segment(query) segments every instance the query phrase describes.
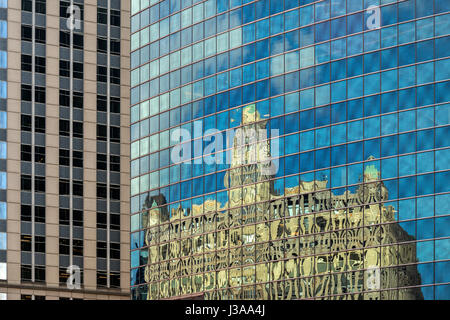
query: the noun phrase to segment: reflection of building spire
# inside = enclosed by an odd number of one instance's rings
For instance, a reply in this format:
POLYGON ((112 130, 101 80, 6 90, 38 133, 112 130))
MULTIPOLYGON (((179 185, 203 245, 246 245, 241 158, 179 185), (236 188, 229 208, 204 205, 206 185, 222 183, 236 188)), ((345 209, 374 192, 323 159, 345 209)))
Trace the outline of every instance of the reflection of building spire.
MULTIPOLYGON (((379 180, 380 179, 380 175, 379 171, 376 167, 375 164, 367 165, 364 171, 364 182, 379 180)), ((366 160, 370 161, 376 159, 372 156, 371 156, 366 160)))
POLYGON ((267 121, 260 122, 261 118, 254 103, 243 108, 241 123, 241 127, 237 129, 233 140, 232 149, 232 156, 231 167, 236 167, 247 164, 252 165, 258 165, 258 163, 265 161, 270 155, 270 147, 269 142, 267 139, 267 121))
POLYGON ((165 196, 163 194, 159 194, 155 196, 147 196, 144 202, 143 206, 141 210, 143 211, 141 224, 143 227, 147 227, 155 225, 160 223, 169 219, 169 213, 166 207, 161 207, 167 203, 165 196))
POLYGON ((249 186, 243 188, 242 193, 240 188, 233 189, 229 191, 229 198, 232 204, 244 201, 244 203, 258 201, 269 198, 273 183, 268 181, 258 185, 258 193, 253 184, 262 181, 268 180, 269 176, 267 168, 271 166, 270 155, 271 157, 270 143, 267 132, 267 121, 261 121, 260 113, 257 111, 255 103, 242 108, 241 126, 237 129, 233 139, 231 154, 231 158, 230 170, 226 172, 224 184, 227 188, 233 188, 245 185, 249 186))
POLYGON ((260 120, 261 118, 259 113, 256 109, 256 107, 254 103, 243 108, 242 119, 242 124, 249 124, 260 120))
POLYGON ((241 127, 238 128, 233 138, 231 154, 232 155, 231 164, 231 168, 236 168, 244 166, 256 172, 259 166, 270 157, 270 143, 267 139, 267 121, 260 121, 261 119, 260 115, 254 103, 243 108, 241 119, 241 127))

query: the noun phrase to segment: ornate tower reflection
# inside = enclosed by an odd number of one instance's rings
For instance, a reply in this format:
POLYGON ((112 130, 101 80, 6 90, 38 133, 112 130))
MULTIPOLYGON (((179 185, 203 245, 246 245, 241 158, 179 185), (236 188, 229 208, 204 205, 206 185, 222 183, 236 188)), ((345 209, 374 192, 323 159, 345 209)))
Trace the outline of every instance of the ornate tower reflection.
POLYGON ((145 281, 148 285, 147 299, 204 297, 210 299, 424 299, 419 288, 408 288, 420 284, 421 280, 415 264, 417 260, 414 239, 396 222, 394 207, 383 204, 388 198, 388 192, 375 165, 366 166, 361 183, 354 192, 347 191, 339 196, 334 194, 327 188, 328 180, 301 181, 298 186, 287 188, 282 196, 274 191, 272 176, 261 173, 261 153, 270 154, 270 141, 252 138, 257 130, 266 130, 267 121, 262 121, 253 105, 244 110, 242 117, 242 126, 234 138, 230 169, 225 176, 224 184, 229 189, 227 203, 221 203, 215 200, 208 200, 188 208, 179 207, 168 212, 165 198, 161 195, 147 198, 142 224, 146 230, 145 242, 148 247, 148 254, 141 254, 141 264, 148 265, 145 269, 145 281))

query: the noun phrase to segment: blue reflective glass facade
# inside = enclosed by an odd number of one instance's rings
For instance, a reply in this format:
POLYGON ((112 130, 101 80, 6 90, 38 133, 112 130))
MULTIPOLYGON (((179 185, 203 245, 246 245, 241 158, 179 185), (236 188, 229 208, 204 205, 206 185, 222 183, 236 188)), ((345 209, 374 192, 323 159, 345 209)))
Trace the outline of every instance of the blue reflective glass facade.
POLYGON ((450 185, 450 133, 449 129, 450 105, 450 2, 443 0, 321 0, 207 0, 132 0, 131 37, 131 284, 133 299, 156 299, 199 295, 206 299, 294 299, 309 298, 332 299, 450 299, 450 185), (206 150, 208 130, 222 133, 258 124, 270 133, 269 144, 276 154, 277 172, 271 175, 246 179, 244 165, 239 166, 241 178, 234 180, 236 165, 225 160, 234 147, 215 148, 216 157, 223 160, 211 164, 203 161, 205 153, 191 154, 192 163, 173 161, 173 151, 181 140, 176 138, 177 128, 191 133, 193 151, 197 141, 206 150), (375 279, 382 278, 374 289, 364 280, 352 280, 375 268, 375 279), (366 244, 373 240, 379 250, 372 259, 366 244), (340 239, 358 238, 357 244, 336 245, 340 239), (342 225, 334 227, 334 214, 342 217, 342 225), (381 230, 377 239, 368 236, 377 228, 381 230), (298 226, 297 232, 287 228, 289 222, 298 226), (368 218, 370 210, 378 210, 374 219, 368 218), (283 202, 282 213, 273 208, 283 202), (353 217, 359 221, 356 227, 351 225, 353 217), (200 122, 200 137, 194 133, 200 122))

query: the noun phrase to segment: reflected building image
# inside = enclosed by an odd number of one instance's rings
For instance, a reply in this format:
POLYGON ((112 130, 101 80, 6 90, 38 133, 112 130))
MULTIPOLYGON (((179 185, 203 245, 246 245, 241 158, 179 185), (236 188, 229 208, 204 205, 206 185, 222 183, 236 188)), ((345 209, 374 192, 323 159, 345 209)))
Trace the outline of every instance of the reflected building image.
MULTIPOLYGON (((327 180, 301 181, 297 187, 285 189, 285 195, 276 194, 269 176, 261 176, 257 164, 247 164, 252 152, 257 154, 266 141, 240 145, 236 137, 231 150, 233 157, 230 171, 225 175, 226 187, 230 188, 227 202, 207 201, 191 208, 177 207, 170 211, 165 207, 166 199, 160 195, 148 199, 142 218, 142 226, 146 228, 145 243, 149 254, 141 254, 145 268, 145 281, 148 285, 147 299, 176 298, 192 299, 200 296, 205 299, 291 299, 314 298, 339 299, 424 299, 420 289, 412 286, 420 284, 420 276, 417 270, 416 247, 412 237, 395 222, 393 206, 384 206, 381 202, 388 199, 388 191, 380 179, 378 169, 369 164, 364 172, 364 183, 358 187, 355 193, 332 194, 327 187, 327 180), (244 157, 242 163, 235 155, 244 157)), ((243 110, 243 131, 261 118, 252 105, 243 110)), ((261 121, 256 125, 263 129, 267 121, 261 121)))
POLYGON ((448 1, 431 0, 206 0, 131 0, 131 90, 130 94, 131 138, 130 202, 131 212, 131 296, 137 300, 178 299, 230 299, 413 300, 450 298, 450 173, 449 169, 450 67, 450 6, 448 1), (173 157, 181 150, 183 160, 173 157))

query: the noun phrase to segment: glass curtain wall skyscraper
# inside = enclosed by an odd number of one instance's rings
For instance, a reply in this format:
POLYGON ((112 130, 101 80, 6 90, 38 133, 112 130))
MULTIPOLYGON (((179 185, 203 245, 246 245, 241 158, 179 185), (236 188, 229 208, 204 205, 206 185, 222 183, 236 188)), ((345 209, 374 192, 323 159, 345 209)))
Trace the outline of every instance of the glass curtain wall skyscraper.
POLYGON ((131 0, 131 290, 133 299, 166 299, 189 298, 212 299, 450 299, 450 294, 450 170, 449 106, 450 96, 450 2, 443 0, 206 0, 131 0))

